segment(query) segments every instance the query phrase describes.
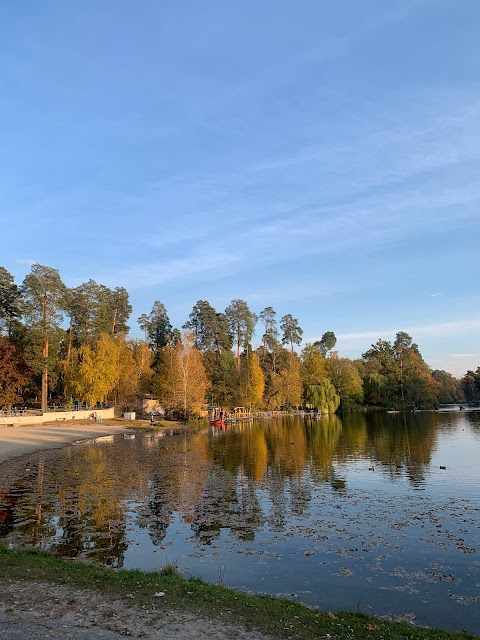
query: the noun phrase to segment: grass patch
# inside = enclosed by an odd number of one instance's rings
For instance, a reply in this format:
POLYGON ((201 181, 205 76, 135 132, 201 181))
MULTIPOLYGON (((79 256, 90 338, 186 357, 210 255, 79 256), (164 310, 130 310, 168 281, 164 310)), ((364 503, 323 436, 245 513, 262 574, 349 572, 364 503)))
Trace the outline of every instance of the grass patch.
POLYGON ((77 561, 66 561, 41 552, 26 550, 14 551, 0 546, 0 584, 13 575, 17 579, 47 581, 92 590, 136 601, 140 604, 159 603, 171 610, 191 611, 206 617, 220 619, 271 635, 275 638, 294 638, 298 640, 312 640, 324 637, 341 640, 424 640, 471 639, 476 637, 465 633, 451 633, 439 630, 418 628, 407 625, 388 622, 357 613, 344 612, 336 613, 316 611, 297 603, 268 596, 255 596, 221 586, 207 583, 197 578, 182 579, 175 565, 168 565, 159 572, 146 573, 138 570, 123 570, 117 571, 77 561), (163 597, 154 596, 160 592, 164 593, 163 597))

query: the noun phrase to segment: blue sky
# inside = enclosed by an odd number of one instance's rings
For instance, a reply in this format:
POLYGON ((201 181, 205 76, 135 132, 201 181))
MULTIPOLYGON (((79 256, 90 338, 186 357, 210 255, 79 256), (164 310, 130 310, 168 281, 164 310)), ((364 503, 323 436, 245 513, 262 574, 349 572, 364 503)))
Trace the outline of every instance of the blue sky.
POLYGON ((21 282, 34 261, 58 268, 66 284, 73 287, 91 278, 109 286, 126 286, 133 304, 132 335, 140 335, 136 318, 158 300, 164 302, 174 326, 182 326, 196 301, 204 298, 220 311, 234 298, 245 299, 258 314, 266 305, 297 317, 308 342, 330 329, 337 333, 340 356, 357 357, 379 338, 392 339, 398 330, 410 332, 431 368, 443 368, 457 375, 480 365, 480 301, 479 280, 480 182, 480 3, 475 0, 318 0, 229 2, 86 0, 81 3, 28 1, 0 6, 0 209, 2 238, 0 262, 21 282))

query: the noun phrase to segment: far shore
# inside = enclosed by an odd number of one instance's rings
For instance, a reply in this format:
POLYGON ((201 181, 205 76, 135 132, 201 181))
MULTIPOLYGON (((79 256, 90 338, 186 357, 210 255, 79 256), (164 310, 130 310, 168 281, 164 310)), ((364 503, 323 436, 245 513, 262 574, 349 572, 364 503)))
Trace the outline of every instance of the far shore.
MULTIPOLYGON (((127 429, 150 426, 148 421, 132 421, 108 420, 103 423, 85 420, 67 421, 46 423, 30 425, 14 426, 0 424, 0 464, 12 459, 28 454, 43 450, 59 448, 84 440, 122 433, 127 429)), ((175 422, 169 423, 163 422, 161 426, 168 429, 179 425, 175 422)))

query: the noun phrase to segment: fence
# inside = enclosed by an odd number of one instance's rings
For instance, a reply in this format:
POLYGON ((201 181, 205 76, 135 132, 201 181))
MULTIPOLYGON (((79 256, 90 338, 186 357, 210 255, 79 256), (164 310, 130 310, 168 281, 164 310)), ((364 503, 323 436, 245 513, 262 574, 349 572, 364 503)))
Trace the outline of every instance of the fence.
POLYGON ((46 422, 71 420, 80 419, 89 419, 92 414, 97 414, 97 417, 101 419, 114 418, 114 407, 104 409, 71 410, 65 411, 56 410, 43 413, 35 410, 21 410, 23 415, 20 415, 20 410, 16 410, 17 414, 12 413, 14 410, 8 412, 3 410, 0 414, 0 424, 26 425, 33 424, 38 424, 46 422))

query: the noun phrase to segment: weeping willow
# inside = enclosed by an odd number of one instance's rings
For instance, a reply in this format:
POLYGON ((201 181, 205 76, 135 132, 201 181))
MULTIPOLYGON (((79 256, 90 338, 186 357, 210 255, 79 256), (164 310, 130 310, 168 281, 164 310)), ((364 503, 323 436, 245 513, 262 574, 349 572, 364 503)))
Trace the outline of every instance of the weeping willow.
POLYGON ((328 379, 324 379, 318 384, 308 384, 305 388, 305 398, 306 404, 311 406, 317 412, 331 413, 332 414, 336 412, 340 404, 340 398, 333 385, 328 379))

